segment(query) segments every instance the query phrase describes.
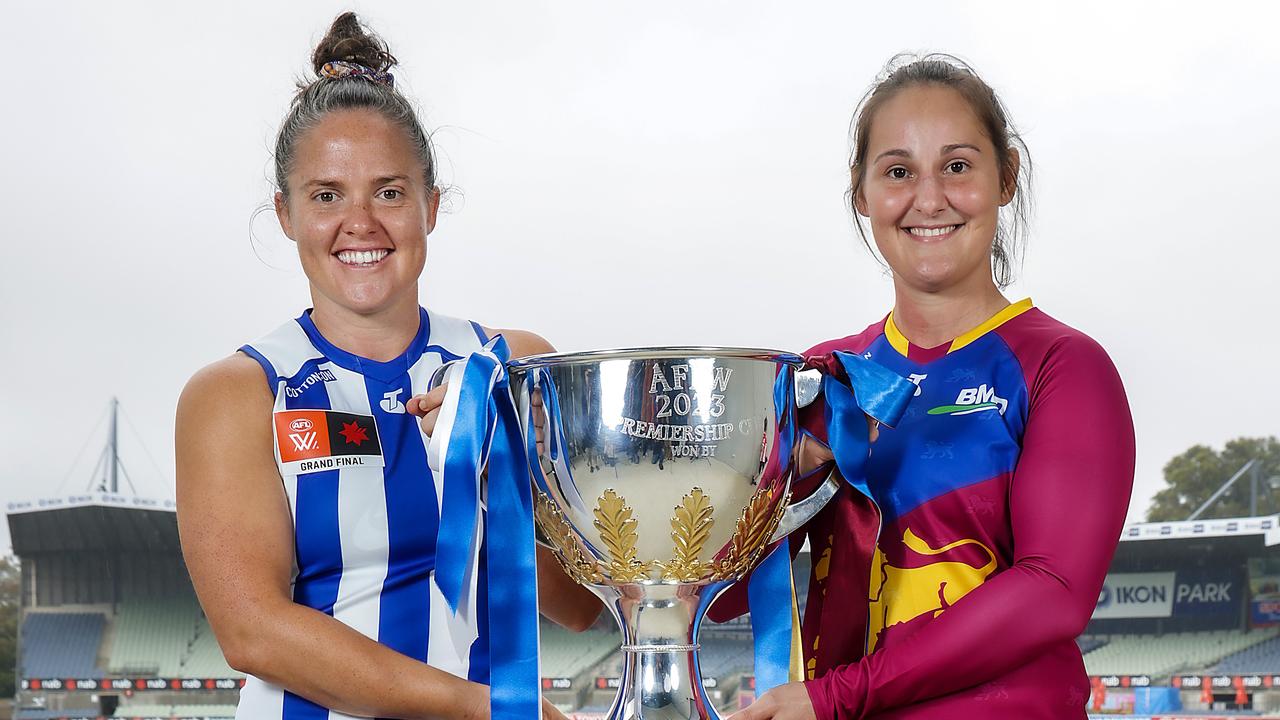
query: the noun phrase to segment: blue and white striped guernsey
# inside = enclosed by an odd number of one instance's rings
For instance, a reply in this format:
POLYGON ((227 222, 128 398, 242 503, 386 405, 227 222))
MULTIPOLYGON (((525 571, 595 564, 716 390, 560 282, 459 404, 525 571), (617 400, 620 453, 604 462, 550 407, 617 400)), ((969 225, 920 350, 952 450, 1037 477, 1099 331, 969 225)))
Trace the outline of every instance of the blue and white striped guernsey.
MULTIPOLYGON (((403 402, 422 392, 436 367, 481 348, 487 339, 480 325, 420 309, 420 329, 403 355, 384 363, 359 357, 334 346, 318 332, 308 312, 240 350, 260 362, 275 393, 276 457, 293 515, 295 550, 292 590, 294 601, 325 613, 401 653, 472 681, 489 683, 489 667, 483 551, 476 556, 477 606, 467 621, 451 612, 433 577, 442 488, 427 466, 426 439, 415 417, 407 413, 403 402)), ((237 720, 322 720, 347 717, 251 676, 241 692, 237 720)))

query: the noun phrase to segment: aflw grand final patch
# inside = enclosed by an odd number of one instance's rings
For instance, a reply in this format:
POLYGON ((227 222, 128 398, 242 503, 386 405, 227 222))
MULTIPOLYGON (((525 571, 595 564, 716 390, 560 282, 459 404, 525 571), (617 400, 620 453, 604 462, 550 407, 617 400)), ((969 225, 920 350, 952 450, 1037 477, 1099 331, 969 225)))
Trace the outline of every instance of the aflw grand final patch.
POLYGON ((278 454, 282 471, 287 474, 297 474, 354 467, 383 467, 385 464, 375 421, 372 416, 327 410, 290 410, 274 412, 274 428, 278 454))

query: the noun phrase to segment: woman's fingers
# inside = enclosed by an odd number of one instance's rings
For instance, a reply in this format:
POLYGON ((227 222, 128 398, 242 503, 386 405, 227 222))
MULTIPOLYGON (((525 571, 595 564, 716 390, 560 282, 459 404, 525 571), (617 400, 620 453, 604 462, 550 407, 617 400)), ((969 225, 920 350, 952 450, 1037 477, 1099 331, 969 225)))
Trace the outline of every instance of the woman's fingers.
POLYGON ((406 408, 409 413, 419 417, 423 417, 432 410, 437 409, 442 405, 448 385, 443 384, 426 393, 413 396, 406 404, 406 408))
POLYGON ((433 432, 447 388, 447 384, 438 387, 427 393, 413 396, 406 404, 406 410, 411 414, 420 418, 420 424, 424 433, 430 436, 433 432))
POLYGON ((801 476, 807 475, 819 467, 833 461, 834 457, 829 447, 806 432, 802 437, 798 453, 798 465, 801 476))

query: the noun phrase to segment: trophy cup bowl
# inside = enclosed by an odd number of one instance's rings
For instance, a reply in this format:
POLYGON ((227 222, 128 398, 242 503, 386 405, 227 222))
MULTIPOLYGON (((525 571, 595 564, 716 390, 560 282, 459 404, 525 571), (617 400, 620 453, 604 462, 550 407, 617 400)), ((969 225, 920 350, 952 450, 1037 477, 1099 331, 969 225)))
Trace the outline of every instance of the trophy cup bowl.
MULTIPOLYGON (((789 504, 797 377, 803 361, 799 356, 774 351, 731 348, 685 347, 546 354, 509 363, 512 390, 522 428, 529 440, 536 524, 568 575, 603 599, 621 628, 624 657, 619 692, 607 717, 613 720, 720 718, 704 692, 698 664, 698 627, 713 600, 761 561, 780 539, 814 515, 838 488, 833 477, 802 503, 789 504)), ((798 394, 812 398, 813 382, 806 375, 798 394)))

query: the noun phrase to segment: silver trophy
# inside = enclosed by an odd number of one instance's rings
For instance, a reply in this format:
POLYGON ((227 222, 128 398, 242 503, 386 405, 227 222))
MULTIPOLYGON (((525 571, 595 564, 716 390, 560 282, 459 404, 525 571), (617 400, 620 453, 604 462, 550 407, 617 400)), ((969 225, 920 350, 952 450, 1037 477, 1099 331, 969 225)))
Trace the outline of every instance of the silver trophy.
POLYGON ((819 380, 801 370, 800 356, 765 350, 702 347, 641 349, 541 355, 513 361, 508 367, 519 417, 538 467, 533 470, 535 517, 540 530, 570 577, 602 598, 622 629, 624 658, 619 693, 608 715, 611 720, 719 718, 703 689, 699 669, 698 627, 712 601, 761 561, 776 542, 813 516, 834 494, 838 486, 833 476, 805 500, 791 504, 789 495, 796 430, 793 408, 816 396, 819 380))

